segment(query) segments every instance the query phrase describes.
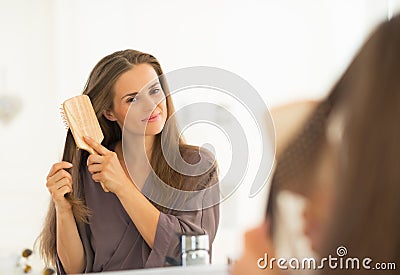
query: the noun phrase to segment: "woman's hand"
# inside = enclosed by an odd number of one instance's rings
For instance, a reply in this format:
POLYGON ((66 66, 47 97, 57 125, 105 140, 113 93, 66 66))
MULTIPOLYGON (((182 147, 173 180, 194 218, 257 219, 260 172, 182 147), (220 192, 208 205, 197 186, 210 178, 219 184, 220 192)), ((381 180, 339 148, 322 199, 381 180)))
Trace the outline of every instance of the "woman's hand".
POLYGON ((131 183, 131 181, 127 176, 120 163, 115 152, 109 150, 89 137, 84 137, 85 142, 95 150, 99 155, 89 155, 87 164, 89 172, 92 174, 92 179, 96 182, 101 183, 104 191, 106 192, 110 191, 116 194, 128 183, 131 183))
POLYGON ((270 238, 270 233, 268 229, 269 226, 267 221, 264 221, 261 225, 246 232, 244 236, 244 247, 242 257, 233 264, 232 269, 230 273, 233 275, 248 274, 246 275, 267 274, 279 274, 281 271, 274 269, 270 269, 269 264, 267 268, 261 268, 258 266, 265 266, 265 260, 269 261, 270 257, 275 257, 274 247, 270 238), (268 256, 268 259, 265 259, 265 252, 268 256))
POLYGON ((56 163, 52 166, 50 171, 46 179, 47 179, 46 186, 51 195, 56 207, 57 211, 71 210, 71 205, 64 196, 68 193, 72 192, 72 178, 71 174, 64 170, 72 167, 71 163, 63 161, 56 163))

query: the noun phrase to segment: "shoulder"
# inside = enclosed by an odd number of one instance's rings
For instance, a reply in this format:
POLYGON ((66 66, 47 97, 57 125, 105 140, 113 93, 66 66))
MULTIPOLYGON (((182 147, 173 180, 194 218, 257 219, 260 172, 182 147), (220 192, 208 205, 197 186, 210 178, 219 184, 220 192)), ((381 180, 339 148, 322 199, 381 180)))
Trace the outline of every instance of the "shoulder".
POLYGON ((217 163, 214 155, 212 152, 205 148, 196 146, 188 145, 181 145, 180 148, 180 152, 183 159, 186 162, 193 165, 200 163, 200 162, 217 167, 217 163))
POLYGON ((188 190, 194 190, 192 189, 200 190, 209 187, 214 184, 218 183, 218 166, 214 154, 207 149, 195 146, 185 145, 186 146, 181 146, 180 150, 183 160, 187 163, 193 165, 193 176, 185 175, 184 178, 184 185, 183 189, 188 190))

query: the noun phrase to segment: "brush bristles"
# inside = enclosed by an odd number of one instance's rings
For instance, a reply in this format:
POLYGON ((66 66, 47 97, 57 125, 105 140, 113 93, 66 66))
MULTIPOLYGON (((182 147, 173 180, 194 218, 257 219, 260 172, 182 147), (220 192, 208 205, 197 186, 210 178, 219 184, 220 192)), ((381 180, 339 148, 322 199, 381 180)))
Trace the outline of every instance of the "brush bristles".
POLYGON ((65 112, 61 104, 61 107, 59 109, 62 120, 66 130, 70 129, 69 128, 69 125, 67 120, 66 117, 65 112))

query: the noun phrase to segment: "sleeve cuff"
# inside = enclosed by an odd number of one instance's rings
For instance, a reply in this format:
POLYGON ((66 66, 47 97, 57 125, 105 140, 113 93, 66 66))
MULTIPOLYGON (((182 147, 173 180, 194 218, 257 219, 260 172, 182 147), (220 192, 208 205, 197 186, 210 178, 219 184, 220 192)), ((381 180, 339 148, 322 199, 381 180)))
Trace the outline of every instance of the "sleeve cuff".
POLYGON ((172 240, 176 239, 179 244, 179 239, 176 230, 170 230, 176 228, 176 224, 173 218, 168 215, 164 213, 160 212, 160 215, 157 227, 156 232, 153 249, 152 250, 145 265, 145 268, 157 267, 161 267, 165 265, 166 256, 176 256, 174 255, 167 255, 172 245, 172 240))

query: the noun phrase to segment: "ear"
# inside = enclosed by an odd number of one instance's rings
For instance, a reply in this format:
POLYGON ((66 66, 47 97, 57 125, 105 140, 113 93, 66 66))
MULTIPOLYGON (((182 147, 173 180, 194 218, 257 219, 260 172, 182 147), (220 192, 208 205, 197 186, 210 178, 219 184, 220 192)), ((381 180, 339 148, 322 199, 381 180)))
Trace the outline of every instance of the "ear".
POLYGON ((103 114, 108 120, 112 121, 116 121, 117 119, 114 115, 112 111, 108 109, 104 111, 103 114))

